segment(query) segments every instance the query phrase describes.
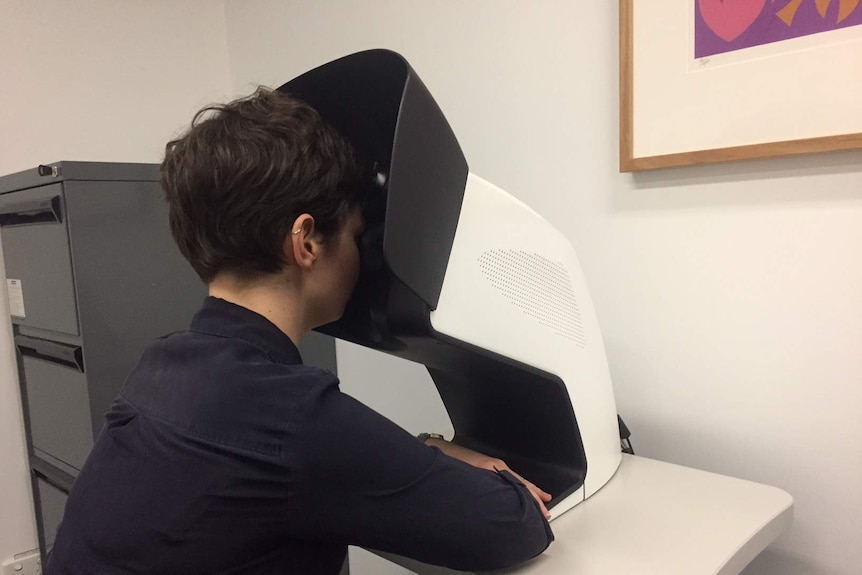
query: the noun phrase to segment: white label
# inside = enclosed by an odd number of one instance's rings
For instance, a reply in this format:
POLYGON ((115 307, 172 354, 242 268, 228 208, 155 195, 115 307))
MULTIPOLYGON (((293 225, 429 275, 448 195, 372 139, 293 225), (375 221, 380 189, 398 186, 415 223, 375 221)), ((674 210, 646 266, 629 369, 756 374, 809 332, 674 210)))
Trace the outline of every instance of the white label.
POLYGON ((7 284, 10 312, 11 316, 22 319, 26 318, 22 284, 20 279, 7 279, 7 284))

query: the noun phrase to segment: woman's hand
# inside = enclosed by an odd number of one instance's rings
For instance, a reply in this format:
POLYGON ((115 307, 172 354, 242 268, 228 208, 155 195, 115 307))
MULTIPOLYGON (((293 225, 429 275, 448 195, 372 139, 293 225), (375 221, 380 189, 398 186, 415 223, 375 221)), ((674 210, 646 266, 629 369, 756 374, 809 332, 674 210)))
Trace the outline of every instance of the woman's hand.
POLYGON ((496 472, 506 470, 524 484, 538 503, 540 508, 546 519, 550 519, 550 514, 545 505, 553 497, 534 484, 526 480, 514 471, 503 461, 441 439, 430 438, 426 441, 426 445, 437 447, 448 456, 458 459, 476 467, 496 472))

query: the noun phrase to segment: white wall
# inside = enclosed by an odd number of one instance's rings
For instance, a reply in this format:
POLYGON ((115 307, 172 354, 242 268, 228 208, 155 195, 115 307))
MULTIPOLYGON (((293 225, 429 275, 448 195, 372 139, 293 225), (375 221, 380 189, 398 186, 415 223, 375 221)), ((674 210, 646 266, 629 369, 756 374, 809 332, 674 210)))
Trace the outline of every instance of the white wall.
MULTIPOLYGON (((862 401, 862 156, 859 152, 629 175, 617 171, 617 2, 404 0, 322 1, 228 0, 226 14, 233 89, 245 92, 258 83, 276 86, 324 61, 366 48, 385 47, 401 52, 422 77, 454 128, 472 170, 533 206, 571 239, 581 258, 606 341, 619 408, 629 424, 638 454, 777 485, 796 496, 794 527, 746 570, 747 575, 856 575, 862 562, 862 429, 858 412, 862 401)), ((349 346, 339 346, 339 367, 347 388, 415 432, 439 418, 439 404, 427 414, 413 397, 428 381, 421 371, 349 346)), ((862 91, 862 79, 848 77, 849 89, 862 91)), ((434 395, 423 388, 424 402, 434 395)))
MULTIPOLYGON (((0 175, 59 160, 160 162, 164 144, 190 120, 193 113, 202 105, 225 98, 229 85, 223 3, 204 0, 114 1, 0 0, 0 175)), ((0 561, 37 546, 26 461, 14 356, 8 319, 0 323, 0 508, 0 561)), ((5 275, 0 270, 0 301, 7 301, 5 275)))
MULTIPOLYGON (((633 430, 638 453, 785 487, 797 499, 793 530, 753 562, 746 575, 851 575, 862 565, 862 449, 862 425, 857 413, 862 393, 862 155, 858 152, 631 175, 617 173, 617 2, 367 0, 363 2, 230 0, 224 15, 221 1, 0 1, 0 175, 54 160, 158 161, 163 144, 203 104, 260 83, 276 85, 326 60, 368 47, 391 47, 406 56, 439 102, 459 138, 472 170, 529 203, 572 239, 583 264, 606 341, 619 407, 633 430)), ((9 326, 0 329, 0 485, 4 511, 0 516, 0 558, 35 546, 9 326)), ((339 350, 345 386, 416 432, 441 425, 439 403, 431 410, 415 407, 435 399, 421 370, 342 345, 339 350)))

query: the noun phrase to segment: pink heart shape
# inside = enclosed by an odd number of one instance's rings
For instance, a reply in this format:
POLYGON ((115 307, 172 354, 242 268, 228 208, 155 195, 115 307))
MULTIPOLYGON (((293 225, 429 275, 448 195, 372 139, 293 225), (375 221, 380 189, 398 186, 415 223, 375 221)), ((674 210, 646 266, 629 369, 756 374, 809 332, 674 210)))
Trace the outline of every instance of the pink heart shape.
POLYGON ((718 36, 728 42, 733 41, 752 25, 763 10, 767 0, 698 0, 701 14, 708 27, 718 36))

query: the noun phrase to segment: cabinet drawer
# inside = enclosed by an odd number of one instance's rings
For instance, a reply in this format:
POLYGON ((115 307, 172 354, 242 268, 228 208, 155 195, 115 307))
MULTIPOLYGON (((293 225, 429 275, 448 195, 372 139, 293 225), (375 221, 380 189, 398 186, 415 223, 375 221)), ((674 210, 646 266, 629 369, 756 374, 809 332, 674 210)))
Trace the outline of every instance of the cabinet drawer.
POLYGON ((68 232, 65 215, 62 183, 54 184, 0 195, 0 228, 7 279, 10 283, 10 305, 13 324, 79 335, 79 329, 68 232))
MULTIPOLYGON (((75 469, 80 470, 94 444, 94 437, 86 375, 70 363, 62 360, 62 353, 53 354, 61 358, 59 361, 51 360, 47 352, 31 353, 28 340, 36 339, 16 336, 16 344, 22 353, 23 373, 32 443, 33 447, 65 463, 75 469)), ((58 347, 65 347, 59 344, 52 344, 58 347)))
POLYGON ((37 476, 35 486, 38 491, 39 505, 38 513, 40 514, 46 552, 52 548, 55 539, 57 530, 62 520, 68 495, 59 488, 42 478, 37 476))

